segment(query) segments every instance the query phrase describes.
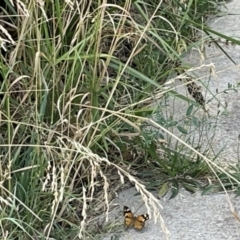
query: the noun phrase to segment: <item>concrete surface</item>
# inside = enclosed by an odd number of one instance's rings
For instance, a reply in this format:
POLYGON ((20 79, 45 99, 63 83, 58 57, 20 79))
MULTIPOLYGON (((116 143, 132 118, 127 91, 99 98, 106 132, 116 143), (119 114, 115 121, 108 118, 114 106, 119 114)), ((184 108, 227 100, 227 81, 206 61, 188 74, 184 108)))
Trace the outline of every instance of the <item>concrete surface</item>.
MULTIPOLYGON (((158 240, 162 239, 179 240, 236 240, 240 240, 240 222, 233 215, 230 210, 230 205, 227 196, 221 193, 203 196, 199 193, 192 195, 183 190, 176 198, 169 200, 166 198, 160 200, 163 210, 159 209, 162 217, 169 231, 169 235, 164 234, 159 223, 155 224, 153 219, 147 220, 144 230, 140 232, 133 229, 123 231, 122 222, 123 222, 122 209, 125 204, 135 211, 143 203, 140 196, 134 196, 136 190, 132 188, 121 192, 113 203, 116 207, 113 216, 114 221, 119 224, 121 230, 117 233, 109 234, 101 239, 108 240, 112 239, 129 240, 158 240)), ((213 149, 217 152, 221 147, 226 146, 225 150, 221 155, 221 162, 230 163, 238 162, 238 136, 240 133, 240 100, 238 92, 231 91, 219 94, 215 100, 211 100, 208 104, 209 112, 210 116, 207 120, 214 122, 215 140, 211 142, 213 149), (220 116, 216 114, 219 110, 226 113, 220 116), (225 101, 229 107, 224 110, 225 101)), ((210 66, 202 68, 193 72, 211 89, 212 93, 216 93, 217 88, 219 93, 227 89, 229 83, 235 86, 240 82, 240 47, 232 46, 227 46, 221 42, 221 45, 228 53, 236 63, 235 66, 215 45, 205 46, 205 60, 198 52, 194 50, 186 57, 186 61, 197 66, 212 64, 213 70, 210 74, 210 66)), ((215 30, 231 36, 240 39, 240 14, 240 0, 234 0, 227 4, 228 11, 233 14, 210 20, 209 25, 215 30)), ((174 116, 181 117, 182 113, 186 113, 187 106, 184 102, 174 109, 174 116), (176 114, 177 108, 180 111, 176 114)), ((240 212, 239 198, 234 198, 233 194, 230 194, 231 202, 237 213, 240 212)), ((144 205, 136 212, 142 214, 147 212, 144 205)), ((205 135, 213 133, 209 127, 204 130, 205 135)), ((207 92, 205 96, 207 100, 212 98, 211 93, 207 92)), ((185 91, 181 87, 177 87, 176 91, 185 91)), ((206 114, 203 112, 199 112, 200 116, 206 114)))
MULTIPOLYGON (((131 229, 124 231, 123 226, 120 229, 119 233, 108 235, 102 239, 107 240, 117 239, 124 240, 161 240, 165 239, 176 240, 240 240, 240 222, 236 220, 236 219, 231 212, 228 200, 225 194, 215 194, 202 196, 198 193, 193 195, 183 190, 175 199, 168 200, 169 196, 164 197, 160 202, 164 209, 160 211, 162 217, 169 232, 168 236, 162 231, 159 220, 155 225, 153 218, 147 221, 143 230, 142 231, 138 231, 131 229)), ((116 224, 122 224, 123 222, 122 210, 124 205, 131 206, 133 212, 142 204, 142 202, 139 196, 134 196, 137 191, 133 188, 122 191, 113 203, 116 204, 117 208, 114 215, 116 224)), ((239 198, 235 198, 231 193, 230 198, 236 212, 240 211, 239 198)), ((146 209, 143 205, 136 213, 136 215, 146 213, 146 209)))

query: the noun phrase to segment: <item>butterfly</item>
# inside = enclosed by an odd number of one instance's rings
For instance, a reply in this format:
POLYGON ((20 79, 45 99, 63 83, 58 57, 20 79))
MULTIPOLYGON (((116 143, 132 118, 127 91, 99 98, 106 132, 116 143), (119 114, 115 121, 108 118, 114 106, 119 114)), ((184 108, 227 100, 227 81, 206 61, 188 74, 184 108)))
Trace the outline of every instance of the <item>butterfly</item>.
POLYGON ((144 214, 136 216, 134 216, 131 210, 126 206, 125 205, 123 210, 124 214, 124 224, 128 229, 128 227, 132 227, 138 230, 140 230, 144 227, 145 223, 149 218, 149 216, 148 214, 144 214))

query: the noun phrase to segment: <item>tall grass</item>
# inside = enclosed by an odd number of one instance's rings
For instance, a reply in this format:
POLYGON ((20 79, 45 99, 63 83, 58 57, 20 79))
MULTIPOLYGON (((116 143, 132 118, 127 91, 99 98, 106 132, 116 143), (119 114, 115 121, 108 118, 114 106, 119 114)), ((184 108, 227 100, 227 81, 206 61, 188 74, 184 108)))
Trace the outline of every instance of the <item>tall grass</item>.
MULTIPOLYGON (((95 235, 89 227, 90 219, 103 211, 109 211, 109 202, 113 196, 112 190, 115 182, 122 186, 125 180, 130 180, 140 192, 145 202, 156 212, 160 202, 125 169, 133 163, 145 167, 148 159, 156 157, 164 172, 171 174, 168 163, 163 161, 156 155, 154 142, 143 130, 143 125, 157 109, 156 104, 166 91, 163 86, 169 76, 181 69, 181 55, 186 52, 196 36, 196 32, 204 27, 201 22, 202 17, 215 12, 218 1, 171 1, 167 3, 160 1, 122 1, 109 3, 109 1, 23 1, 13 2, 5 0, 6 5, 2 9, 4 17, 0 23, 2 55, 0 68, 2 76, 0 122, 1 136, 0 194, 1 208, 1 239, 65 239, 90 238, 94 239, 95 235)), ((168 148, 165 152, 171 156, 168 148)), ((159 130, 160 125, 155 124, 159 130)))

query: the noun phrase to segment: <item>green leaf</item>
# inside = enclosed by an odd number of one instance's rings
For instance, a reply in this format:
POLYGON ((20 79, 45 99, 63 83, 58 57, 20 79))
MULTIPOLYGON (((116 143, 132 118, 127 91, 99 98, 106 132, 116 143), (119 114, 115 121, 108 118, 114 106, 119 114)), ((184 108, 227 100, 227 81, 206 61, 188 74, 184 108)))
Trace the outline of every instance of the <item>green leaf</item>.
POLYGON ((188 108, 186 114, 188 116, 190 116, 192 113, 194 105, 192 103, 188 108))
POLYGON ((166 93, 168 94, 170 94, 168 95, 173 96, 189 103, 197 107, 200 107, 200 104, 185 96, 175 91, 171 90, 166 93))
POLYGON ((177 128, 181 133, 186 134, 188 133, 186 129, 183 127, 179 125, 178 124, 177 128))
POLYGON ((160 187, 157 192, 158 197, 161 198, 168 192, 169 188, 169 184, 170 183, 167 182, 163 183, 160 187))
POLYGON ((196 117, 192 116, 191 119, 193 124, 198 128, 200 127, 200 122, 196 117))
MULTIPOLYGON (((163 87, 159 84, 154 80, 153 80, 147 76, 140 72, 135 69, 128 66, 125 69, 126 72, 132 76, 142 80, 143 81, 152 85, 156 87, 158 88, 156 89, 160 89, 163 87)), ((124 64, 117 60, 113 58, 111 58, 111 62, 109 64, 110 67, 114 68, 114 69, 119 71, 119 69, 123 68, 124 64)))
POLYGON ((177 196, 179 192, 179 184, 177 180, 173 180, 171 191, 172 193, 169 199, 169 200, 177 196))
POLYGON ((173 121, 168 121, 165 126, 167 128, 176 126, 178 123, 178 121, 177 121, 171 120, 173 121))
POLYGON ((240 188, 239 186, 235 192, 235 197, 236 197, 240 196, 240 188))
POLYGON ((201 194, 202 196, 205 195, 209 193, 213 193, 219 191, 219 186, 215 185, 210 185, 206 187, 205 187, 201 194))
POLYGON ((200 183, 197 181, 193 179, 184 179, 184 182, 195 186, 197 188, 201 188, 202 187, 200 183))
POLYGON ((145 117, 146 116, 151 115, 156 111, 157 107, 154 107, 150 108, 143 108, 132 111, 133 114, 137 116, 145 117))
POLYGON ((194 184, 189 183, 185 182, 182 182, 183 187, 188 191, 192 193, 195 193, 198 189, 198 187, 194 184))

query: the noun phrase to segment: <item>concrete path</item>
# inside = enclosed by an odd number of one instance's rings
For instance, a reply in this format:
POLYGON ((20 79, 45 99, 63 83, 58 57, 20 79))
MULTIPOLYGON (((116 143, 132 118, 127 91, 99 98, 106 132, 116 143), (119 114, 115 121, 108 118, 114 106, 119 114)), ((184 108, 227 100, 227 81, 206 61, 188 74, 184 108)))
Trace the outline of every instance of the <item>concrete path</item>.
MULTIPOLYGON (((169 232, 167 236, 162 230, 160 220, 155 224, 153 218, 147 221, 143 230, 142 231, 138 231, 131 229, 124 231, 123 228, 123 215, 122 210, 124 205, 131 206, 132 211, 138 210, 135 215, 141 214, 145 214, 147 211, 144 206, 137 210, 141 205, 142 203, 140 196, 134 196, 137 192, 133 187, 120 193, 118 197, 115 199, 114 204, 116 206, 116 210, 111 213, 110 221, 114 222, 116 225, 120 225, 119 230, 114 233, 102 239, 107 240, 117 239, 124 240, 161 240, 165 239, 176 240, 240 240, 240 223, 231 212, 228 200, 225 194, 216 194, 203 196, 199 193, 193 195, 183 190, 181 192, 175 199, 168 200, 169 196, 167 196, 160 201, 163 208, 160 212, 162 217, 169 232), (114 235, 117 238, 113 238, 114 235)), ((230 198, 236 212, 240 212, 239 198, 235 198, 231 193, 230 198)))
MULTIPOLYGON (((115 239, 126 240, 158 240, 162 239, 179 240, 240 240, 240 222, 233 215, 230 210, 230 205, 227 196, 220 193, 201 197, 200 193, 192 195, 183 190, 177 197, 171 200, 164 199, 160 200, 163 210, 159 209, 162 217, 169 231, 168 238, 163 232, 159 223, 155 224, 153 218, 147 221, 144 230, 140 232, 133 229, 121 232, 123 219, 122 212, 123 205, 129 206, 134 212, 142 203, 141 196, 134 196, 136 190, 132 188, 119 193, 113 204, 117 209, 111 213, 110 219, 120 226, 120 232, 101 238, 105 240, 115 239)), ((190 62, 196 66, 201 66, 202 64, 211 65, 214 71, 210 73, 210 66, 204 67, 194 72, 197 76, 203 80, 204 84, 208 84, 208 88, 215 94, 217 89, 222 94, 217 95, 217 100, 211 100, 208 105, 210 116, 215 122, 215 140, 211 143, 215 152, 219 151, 221 147, 226 146, 225 150, 221 155, 221 162, 230 163, 238 162, 238 136, 240 133, 240 97, 238 92, 230 91, 223 93, 231 84, 236 87, 240 82, 240 47, 233 46, 220 43, 221 45, 236 63, 236 65, 231 62, 218 48, 213 45, 204 47, 206 53, 205 60, 198 52, 194 50, 186 57, 186 61, 190 62), (226 114, 219 116, 216 114, 220 110, 226 114), (227 111, 223 108, 227 102, 227 111)), ((209 26, 215 30, 236 38, 240 39, 240 0, 234 0, 226 5, 231 15, 215 18, 209 21, 209 26)), ((174 109, 174 116, 181 117, 182 113, 186 114, 186 105, 184 102, 174 109), (176 109, 180 110, 176 115, 176 109)), ((231 202, 237 213, 240 212, 239 198, 234 198, 233 194, 230 194, 231 202)), ((146 212, 144 205, 136 212, 142 214, 146 212)), ((208 92, 206 92, 206 99, 209 100, 213 96, 208 92)), ((184 89, 178 86, 176 91, 186 92, 184 89)), ((206 135, 211 134, 211 130, 205 130, 206 135)), ((199 116, 205 114, 200 112, 199 116)))

